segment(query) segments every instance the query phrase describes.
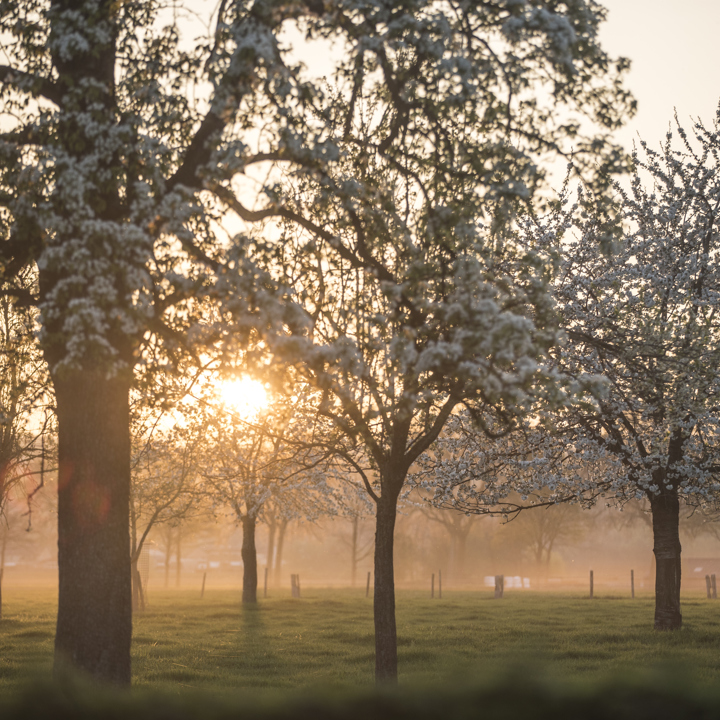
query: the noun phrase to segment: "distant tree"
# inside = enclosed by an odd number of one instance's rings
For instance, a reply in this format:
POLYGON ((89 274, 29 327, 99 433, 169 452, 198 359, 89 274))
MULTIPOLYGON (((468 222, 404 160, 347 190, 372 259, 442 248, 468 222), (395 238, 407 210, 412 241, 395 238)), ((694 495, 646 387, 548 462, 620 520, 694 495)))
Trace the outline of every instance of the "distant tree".
MULTIPOLYGON (((604 376, 604 392, 526 422, 521 431, 491 444, 481 440, 462 449, 463 467, 453 467, 450 453, 437 465, 435 501, 473 512, 497 507, 509 514, 528 506, 568 501, 591 505, 599 498, 622 505, 632 499, 647 499, 652 520, 656 569, 655 629, 680 628, 681 547, 679 533, 680 504, 715 507, 720 489, 720 383, 716 369, 720 363, 720 267, 718 263, 718 212, 720 208, 720 115, 710 129, 696 121, 690 137, 678 123, 658 152, 642 143, 642 155, 638 154, 630 193, 619 188, 625 232, 611 253, 603 252, 596 217, 582 213, 576 220, 573 233, 557 233, 571 225, 569 216, 534 231, 551 242, 563 242, 563 263, 554 291, 569 341, 554 352, 555 370, 573 377, 604 376), (512 491, 523 495, 514 501, 508 496, 512 491)), ((448 442, 459 442, 462 432, 448 442)))
MULTIPOLYGON (((4 512, 5 502, 13 488, 18 484, 26 484, 34 478, 42 485, 44 472, 53 470, 54 422, 53 400, 46 367, 35 338, 37 311, 16 300, 12 294, 0 288, 0 513, 4 512)), ((16 285, 31 293, 36 283, 36 273, 27 271, 16 279, 16 285)))
MULTIPOLYGON (((15 526, 22 522, 28 530, 32 524, 32 510, 38 492, 44 487, 46 474, 55 471, 55 418, 47 368, 37 345, 35 336, 37 312, 0 288, 0 523, 5 524, 0 552, 0 615, 2 608, 2 587, 5 549, 8 536, 6 511, 8 500, 13 494, 24 499, 25 509, 23 521, 15 519, 15 526)), ((26 270, 16 278, 15 285, 31 293, 36 283, 36 273, 26 270)))
POLYGON ((443 508, 422 508, 423 515, 431 522, 440 525, 445 531, 450 541, 449 578, 459 583, 465 576, 466 564, 467 541, 473 528, 477 523, 478 519, 476 515, 462 513, 453 509, 443 508))
POLYGON ((242 526, 243 591, 242 602, 252 604, 257 602, 258 573, 257 568, 256 532, 258 522, 284 521, 283 530, 292 519, 315 519, 322 515, 336 512, 333 493, 326 480, 327 452, 313 443, 314 415, 301 389, 297 388, 291 397, 278 396, 250 417, 243 418, 228 408, 204 401, 199 415, 204 431, 203 456, 201 470, 207 494, 214 502, 228 507, 242 526))
POLYGON ((197 452, 199 439, 181 430, 163 431, 153 422, 146 424, 138 422, 134 426, 132 465, 132 482, 130 500, 130 551, 133 587, 133 609, 144 609, 145 597, 138 565, 141 554, 151 532, 159 525, 168 525, 175 529, 184 520, 202 513, 203 492, 198 481, 197 452))

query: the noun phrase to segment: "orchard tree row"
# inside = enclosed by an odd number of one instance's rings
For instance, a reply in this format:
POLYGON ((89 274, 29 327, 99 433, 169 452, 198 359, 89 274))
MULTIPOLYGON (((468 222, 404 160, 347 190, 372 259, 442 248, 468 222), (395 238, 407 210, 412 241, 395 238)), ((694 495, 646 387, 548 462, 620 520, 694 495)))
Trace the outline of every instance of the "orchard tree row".
MULTIPOLYGON (((621 212, 612 203, 612 173, 626 169, 630 162, 608 137, 634 111, 634 101, 621 83, 628 61, 608 57, 597 43, 605 10, 593 0, 222 0, 205 26, 178 1, 171 14, 156 0, 8 0, 0 6, 6 65, 0 65, 3 125, 0 137, 1 287, 15 307, 31 314, 51 384, 58 438, 59 603, 54 661, 111 683, 130 683, 132 563, 143 533, 129 513, 133 462, 158 483, 169 483, 182 496, 184 470, 195 438, 177 422, 184 439, 175 445, 167 477, 151 467, 160 460, 150 435, 146 447, 133 454, 131 398, 162 408, 177 402, 164 388, 162 377, 178 379, 190 388, 202 368, 236 374, 240 364, 287 402, 261 441, 250 424, 230 423, 210 411, 202 424, 217 450, 201 465, 204 478, 234 510, 249 536, 270 482, 322 477, 324 462, 358 476, 376 511, 374 614, 377 681, 395 681, 397 676, 393 541, 398 501, 409 487, 408 474, 431 450, 449 422, 472 421, 474 438, 528 437, 542 427, 566 449, 614 474, 608 487, 620 498, 623 466, 628 480, 651 495, 654 515, 673 513, 673 489, 711 476, 714 423, 695 417, 701 405, 675 404, 674 388, 692 393, 687 380, 708 361, 701 344, 712 346, 715 318, 712 231, 706 248, 666 283, 659 273, 623 288, 623 278, 601 278, 602 266, 638 268, 645 262, 641 251, 627 250, 627 259, 606 261, 608 254, 642 238, 649 254, 703 247, 701 228, 712 228, 714 132, 706 132, 702 155, 664 153, 658 160, 662 192, 696 193, 698 199, 676 214, 672 201, 646 196, 638 179, 621 212), (567 160, 584 191, 577 211, 560 208, 546 221, 547 174, 552 162, 567 160), (296 405, 307 395, 318 427, 309 443, 293 420, 296 405), (300 62, 291 42, 323 54, 323 76, 300 62), (650 391, 628 374, 639 365, 655 368, 650 391), (668 341, 661 358, 645 338, 658 331, 668 341), (652 293, 682 285, 684 301, 652 293)), ((441 493, 462 503, 483 489, 472 479, 464 496, 456 486, 441 493)), ((552 476, 550 502, 564 498, 559 474, 552 476)), ((186 403, 172 412, 206 413, 206 405, 186 403)), ((673 569, 665 547, 657 547, 659 567, 673 569)), ((710 378, 694 397, 714 397, 710 378)))

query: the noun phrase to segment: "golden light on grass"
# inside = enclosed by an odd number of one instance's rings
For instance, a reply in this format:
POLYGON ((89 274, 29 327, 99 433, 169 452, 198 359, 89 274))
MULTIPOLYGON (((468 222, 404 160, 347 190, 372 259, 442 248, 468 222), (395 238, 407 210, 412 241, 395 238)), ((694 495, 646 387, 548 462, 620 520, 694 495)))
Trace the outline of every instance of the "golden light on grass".
POLYGON ((257 417, 269 404, 269 398, 268 393, 263 383, 248 376, 243 376, 239 379, 224 381, 218 389, 218 394, 225 405, 234 413, 247 421, 257 417))

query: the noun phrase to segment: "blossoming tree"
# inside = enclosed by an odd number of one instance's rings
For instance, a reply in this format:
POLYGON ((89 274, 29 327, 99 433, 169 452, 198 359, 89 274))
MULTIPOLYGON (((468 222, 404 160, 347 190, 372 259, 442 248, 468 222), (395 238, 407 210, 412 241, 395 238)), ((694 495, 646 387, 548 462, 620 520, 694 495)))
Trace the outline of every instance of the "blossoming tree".
POLYGON ((655 628, 680 628, 681 545, 679 536, 680 500, 709 509, 716 506, 720 484, 720 448, 717 369, 720 358, 718 235, 720 131, 717 118, 711 128, 697 121, 690 136, 678 124, 658 152, 643 143, 629 192, 620 191, 625 232, 612 253, 602 251, 593 214, 576 217, 573 233, 561 232, 569 227, 570 215, 538 230, 548 243, 562 241, 564 258, 554 291, 569 341, 554 352, 555 368, 570 377, 602 376, 605 391, 555 411, 536 415, 518 432, 492 443, 476 437, 468 418, 458 417, 435 455, 418 474, 417 481, 433 491, 433 502, 470 511, 514 513, 525 507, 568 501, 592 504, 599 498, 621 505, 633 498, 647 498, 651 512, 656 564, 655 628))

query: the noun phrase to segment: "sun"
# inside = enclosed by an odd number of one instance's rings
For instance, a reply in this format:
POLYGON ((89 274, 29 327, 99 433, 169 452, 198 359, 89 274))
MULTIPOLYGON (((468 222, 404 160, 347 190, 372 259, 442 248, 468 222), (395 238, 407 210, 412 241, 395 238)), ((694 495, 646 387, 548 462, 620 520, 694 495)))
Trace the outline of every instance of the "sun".
POLYGON ((225 381, 221 383, 218 394, 226 406, 244 419, 253 419, 269 405, 268 393, 263 383, 248 376, 243 376, 238 379, 225 381))

